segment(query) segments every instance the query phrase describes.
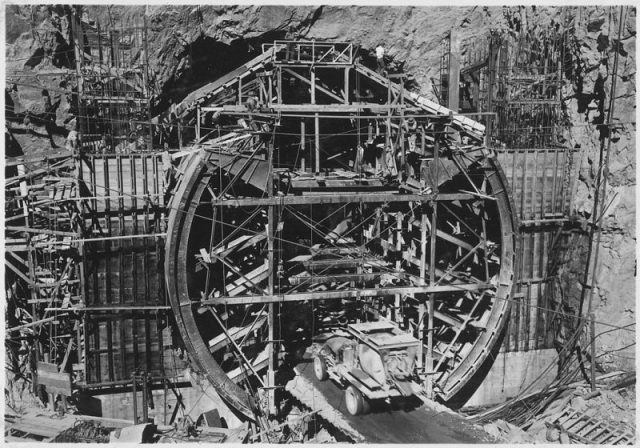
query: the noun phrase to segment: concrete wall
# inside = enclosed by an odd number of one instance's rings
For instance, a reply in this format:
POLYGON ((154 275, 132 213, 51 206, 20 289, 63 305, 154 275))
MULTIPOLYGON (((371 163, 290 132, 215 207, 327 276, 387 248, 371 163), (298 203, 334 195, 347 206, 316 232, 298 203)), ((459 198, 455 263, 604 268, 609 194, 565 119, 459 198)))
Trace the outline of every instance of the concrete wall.
MULTIPOLYGON (((226 406, 212 387, 206 383, 204 389, 198 385, 179 389, 184 404, 186 409, 177 411, 177 418, 189 415, 195 422, 201 413, 217 408, 220 416, 224 418, 230 428, 239 426, 241 422, 226 406)), ((133 423, 133 392, 124 393, 97 395, 90 397, 81 397, 79 408, 85 413, 96 416, 129 420, 133 423)), ((163 424, 165 412, 164 390, 153 390, 154 409, 148 411, 149 418, 156 418, 156 423, 163 424)), ((167 396, 166 419, 167 425, 177 405, 177 399, 174 393, 169 390, 167 396)), ((137 392, 137 408, 138 417, 142 419, 142 392, 137 392)))
POLYGON ((558 355, 554 349, 543 349, 524 352, 500 352, 486 378, 469 400, 465 403, 465 407, 480 406, 500 403, 519 394, 529 386, 532 386, 525 392, 532 392, 541 388, 550 383, 555 379, 557 372, 558 355))

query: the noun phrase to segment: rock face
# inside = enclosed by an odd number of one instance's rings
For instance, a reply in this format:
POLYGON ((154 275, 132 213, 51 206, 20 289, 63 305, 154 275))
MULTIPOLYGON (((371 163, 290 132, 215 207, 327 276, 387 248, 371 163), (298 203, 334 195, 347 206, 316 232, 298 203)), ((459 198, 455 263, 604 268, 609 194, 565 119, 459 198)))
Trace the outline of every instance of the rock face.
MULTIPOLYGON (((109 19, 128 20, 144 16, 149 28, 150 66, 158 97, 154 107, 159 110, 167 106, 169 100, 178 101, 198 87, 217 78, 260 52, 261 44, 287 37, 351 41, 370 54, 378 43, 383 42, 395 63, 413 76, 415 89, 434 99, 431 79, 438 76, 442 40, 452 27, 459 32, 464 57, 468 43, 481 40, 491 29, 514 34, 521 29, 542 30, 552 27, 574 30, 575 40, 565 74, 568 81, 563 93, 565 109, 572 125, 568 137, 569 145, 581 148, 580 175, 572 195, 573 212, 578 219, 590 220, 601 146, 607 150, 606 128, 615 55, 618 55, 612 134, 607 179, 607 199, 597 269, 597 288, 594 292, 593 307, 598 321, 623 326, 635 323, 635 69, 635 8, 626 8, 621 34, 618 41, 619 7, 457 7, 315 6, 219 5, 197 6, 116 6, 107 7, 87 6, 86 10, 91 18, 105 25, 109 19)), ((15 102, 18 109, 36 112, 40 102, 40 92, 43 87, 50 88, 61 101, 56 116, 60 140, 64 137, 69 98, 61 84, 73 66, 73 49, 69 42, 68 6, 28 6, 8 5, 7 9, 6 58, 9 81, 16 83, 15 102), (45 76, 35 76, 44 72, 53 72, 45 76)), ((587 238, 578 232, 560 269, 565 300, 576 310, 586 256, 587 238)), ((633 347, 624 348, 635 341, 635 332, 620 330, 601 335, 597 349, 604 363, 616 367, 634 367, 633 347)), ((48 148, 48 140, 39 137, 35 143, 20 136, 19 141, 25 150, 36 151, 48 148)), ((611 330, 607 325, 598 325, 597 332, 611 330)))
MULTIPOLYGON (((592 216, 600 149, 609 150, 609 169, 605 174, 607 185, 604 210, 599 210, 598 215, 602 214, 602 233, 599 247, 592 307, 597 321, 628 328, 620 331, 606 325, 596 325, 596 333, 609 332, 599 337, 597 346, 598 360, 606 368, 626 367, 634 369, 635 315, 635 247, 636 243, 635 212, 635 117, 636 113, 635 98, 635 8, 625 9, 619 42, 620 8, 583 8, 574 18, 576 45, 576 69, 565 94, 565 106, 572 124, 570 142, 572 146, 582 148, 579 177, 573 200, 573 212, 586 220, 592 216), (616 51, 619 57, 614 96, 615 101, 611 116, 611 143, 606 138, 606 128, 600 125, 608 121, 616 51)), ((570 299, 575 300, 579 293, 586 259, 587 239, 583 237, 577 240, 567 263, 561 270, 562 280, 570 299)))

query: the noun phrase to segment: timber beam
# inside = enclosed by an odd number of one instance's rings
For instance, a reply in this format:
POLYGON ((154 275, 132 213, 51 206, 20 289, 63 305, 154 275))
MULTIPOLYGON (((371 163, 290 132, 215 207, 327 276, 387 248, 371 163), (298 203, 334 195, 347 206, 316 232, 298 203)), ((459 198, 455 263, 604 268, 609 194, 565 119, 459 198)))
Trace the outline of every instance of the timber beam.
POLYGON ((311 194, 302 196, 288 196, 260 198, 220 199, 206 202, 213 206, 231 206, 235 207, 244 206, 260 206, 279 205, 283 206, 294 205, 326 204, 347 203, 373 203, 404 202, 457 201, 476 200, 475 195, 463 193, 426 194, 422 195, 416 194, 371 194, 350 192, 346 194, 319 194, 315 195, 311 194))
POLYGON ((364 288, 355 290, 308 292, 290 294, 274 295, 262 295, 227 297, 220 297, 199 301, 199 305, 217 305, 221 304, 228 305, 265 303, 282 302, 292 302, 310 300, 345 299, 363 297, 375 297, 399 294, 442 293, 449 292, 478 291, 494 287, 488 283, 453 283, 453 284, 429 286, 392 287, 364 288))

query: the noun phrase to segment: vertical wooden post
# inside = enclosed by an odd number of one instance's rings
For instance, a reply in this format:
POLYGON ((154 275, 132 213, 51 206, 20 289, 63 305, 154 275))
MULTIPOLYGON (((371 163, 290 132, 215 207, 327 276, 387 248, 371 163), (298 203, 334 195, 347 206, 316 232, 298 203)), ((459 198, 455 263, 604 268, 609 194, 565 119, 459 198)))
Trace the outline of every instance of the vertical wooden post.
POLYGON ((264 92, 265 91, 264 80, 264 75, 258 75, 257 78, 259 85, 258 89, 259 103, 261 104, 266 104, 264 92))
POLYGON ((590 352, 591 355, 590 372, 591 391, 594 392, 596 389, 596 379, 595 381, 596 374, 595 370, 596 364, 596 350, 595 317, 595 313, 590 313, 590 328, 591 348, 590 352))
MULTIPOLYGON (((32 221, 30 218, 30 208, 29 204, 27 183, 24 180, 19 183, 20 193, 23 198, 22 202, 24 221, 27 226, 32 225, 32 221)), ((28 261, 29 277, 32 281, 36 282, 35 267, 36 260, 35 251, 33 245, 29 243, 27 257, 28 261)), ((38 315, 36 302, 39 297, 39 288, 35 286, 30 288, 30 297, 33 301, 31 311, 34 320, 38 315)), ((34 395, 38 395, 38 373, 36 368, 31 371, 32 377, 32 391, 34 395)), ((33 349, 35 364, 42 358, 41 347, 41 343, 35 343, 33 349)), ((25 166, 21 164, 17 166, 17 172, 22 177, 26 172, 25 166)))
MULTIPOLYGON (((320 173, 320 141, 319 118, 319 113, 314 113, 315 151, 315 173, 318 174, 320 173)), ((313 67, 310 74, 311 86, 311 104, 316 104, 316 77, 315 70, 313 67)))
POLYGON ((196 109, 196 115, 197 113, 196 122, 196 129, 195 127, 196 135, 196 140, 198 141, 200 140, 201 132, 201 108, 199 104, 196 109))
POLYGON ((135 375, 136 374, 132 375, 132 382, 133 404, 133 421, 134 425, 138 424, 137 413, 137 387, 136 380, 137 380, 135 375))
MULTIPOLYGON (((488 78, 487 81, 487 103, 486 108, 487 112, 493 112, 493 90, 496 77, 496 59, 497 55, 496 40, 492 37, 489 44, 488 66, 487 71, 488 78)), ((489 147, 491 145, 493 122, 494 117, 488 114, 486 121, 485 146, 489 147)))
POLYGON ((421 297, 418 307, 418 338, 420 341, 417 367, 422 370, 427 374, 425 377, 426 384, 430 384, 431 380, 429 373, 429 364, 425 368, 424 345, 423 339, 424 337, 424 328, 425 306, 423 299, 421 297))
POLYGON ((406 155, 405 146, 404 123, 405 123, 404 116, 404 93, 404 79, 402 76, 400 77, 401 85, 399 94, 400 116, 398 131, 398 142, 400 146, 400 156, 401 158, 400 167, 398 170, 398 180, 402 182, 402 176, 406 169, 406 155))
MULTIPOLYGON (((433 161, 434 165, 434 169, 433 171, 435 179, 434 178, 433 193, 437 195, 439 188, 438 189, 439 182, 439 138, 440 138, 437 134, 439 132, 444 132, 444 127, 438 127, 437 132, 435 137, 434 148, 434 156, 433 161)), ((433 230, 435 233, 435 227, 433 230)))
POLYGON ((451 28, 450 35, 449 69, 448 90, 448 108, 457 113, 459 109, 459 90, 460 68, 460 41, 458 31, 451 28))
POLYGON ((349 104, 349 82, 350 68, 348 65, 346 68, 345 66, 344 77, 344 104, 349 104))
MULTIPOLYGON (((143 67, 143 86, 146 103, 146 116, 150 121, 151 115, 151 96, 149 90, 148 55, 148 32, 147 17, 146 13, 143 17, 143 39, 144 57, 142 61, 143 67)), ((144 125, 148 128, 147 141, 147 150, 153 150, 153 133, 154 127, 151 125, 144 125)), ((103 49, 101 45, 99 49, 103 49)))
POLYGON ((315 173, 318 174, 320 173, 320 133, 319 124, 320 122, 319 117, 319 113, 315 113, 315 119, 314 117, 315 125, 315 173))
MULTIPOLYGON (((425 284, 426 270, 426 237, 428 218, 427 214, 423 210, 421 217, 421 239, 420 270, 420 282, 423 286, 425 284)), ((425 305, 422 297, 421 296, 419 306, 418 338, 420 340, 418 362, 418 367, 420 368, 424 367, 424 345, 423 341, 424 333, 424 321, 425 305)))
MULTIPOLYGON (((433 342, 434 313, 435 303, 435 293, 429 294, 428 313, 428 324, 427 328, 428 334, 428 351, 426 368, 428 373, 427 388, 427 397, 428 395, 431 399, 433 395, 433 342)), ((435 249, 436 241, 437 217, 437 201, 431 201, 432 210, 430 236, 430 254, 429 275, 430 285, 435 285, 435 271, 436 253, 435 249)))
POLYGON ((301 166, 300 168, 302 172, 306 172, 306 131, 305 127, 306 127, 304 119, 301 119, 301 131, 300 144, 301 162, 301 166))
MULTIPOLYGON (((267 376, 268 398, 269 413, 276 415, 275 391, 276 341, 274 329, 275 319, 275 303, 270 303, 268 307, 268 369, 267 376)), ((273 295, 275 287, 274 250, 274 238, 275 230, 277 226, 275 220, 274 205, 269 205, 267 210, 268 214, 268 271, 269 275, 268 280, 268 294, 273 295)), ((267 182, 267 192, 269 198, 273 197, 273 150, 274 152, 273 142, 271 141, 268 146, 268 164, 269 168, 267 182)))
POLYGON ((167 423, 167 404, 168 384, 168 379, 164 378, 166 379, 163 379, 164 393, 164 399, 163 420, 163 424, 166 425, 167 423))
POLYGON ((86 114, 84 110, 82 101, 84 86, 82 71, 82 66, 84 50, 84 46, 82 28, 80 24, 80 18, 78 9, 78 5, 69 16, 71 22, 73 39, 77 85, 77 103, 78 113, 76 125, 76 131, 78 131, 78 136, 76 144, 76 150, 81 152, 82 148, 82 135, 84 132, 83 125, 86 114))
MULTIPOLYGON (((77 362, 78 366, 82 366, 83 361, 84 357, 83 355, 83 351, 82 335, 81 331, 82 325, 80 321, 76 321, 75 326, 76 334, 76 338, 77 362)), ((80 370, 78 377, 78 382, 82 382, 85 378, 85 374, 84 370, 80 370)), ((84 278, 82 268, 81 271, 81 286, 84 282, 84 278)), ((81 253, 82 259, 84 259, 84 257, 81 253)), ((80 265, 82 266, 82 261, 80 265)), ((72 368, 73 371, 73 365, 72 368)))
MULTIPOLYGON (((391 116, 392 112, 389 107, 387 114, 386 121, 386 130, 385 149, 382 156, 382 169, 383 171, 388 168, 386 164, 386 152, 391 150, 391 157, 392 161, 395 161, 395 152, 392 141, 391 136, 391 116)), ((388 86, 388 98, 387 105, 391 106, 392 102, 392 97, 391 80, 387 78, 388 86)))
POLYGON ((147 372, 145 371, 142 376, 142 410, 143 416, 142 423, 148 423, 148 381, 147 372))
POLYGON ((282 68, 280 65, 277 69, 277 87, 278 103, 280 104, 284 104, 283 97, 282 75, 282 68))
MULTIPOLYGON (((397 253, 400 253, 402 249, 401 241, 402 225, 403 216, 402 212, 396 212, 396 249, 397 253)), ((401 308, 401 303, 402 303, 400 294, 395 294, 394 312, 395 322, 400 322, 401 308)), ((396 272, 399 273, 401 268, 401 263, 399 257, 395 263, 396 272)))

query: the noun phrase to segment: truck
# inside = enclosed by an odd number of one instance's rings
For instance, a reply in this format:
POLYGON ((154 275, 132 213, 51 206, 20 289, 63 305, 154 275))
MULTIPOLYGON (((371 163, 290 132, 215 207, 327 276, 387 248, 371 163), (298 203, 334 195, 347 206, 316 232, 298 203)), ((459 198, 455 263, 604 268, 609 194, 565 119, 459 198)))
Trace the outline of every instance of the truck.
POLYGON ((386 321, 350 323, 343 329, 338 330, 329 335, 320 349, 313 358, 314 374, 319 381, 331 379, 340 385, 345 389, 345 402, 347 410, 351 415, 366 414, 370 409, 371 402, 377 400, 389 401, 394 397, 409 397, 419 392, 420 387, 417 382, 416 364, 421 342, 410 334, 403 331, 393 323, 386 321))

